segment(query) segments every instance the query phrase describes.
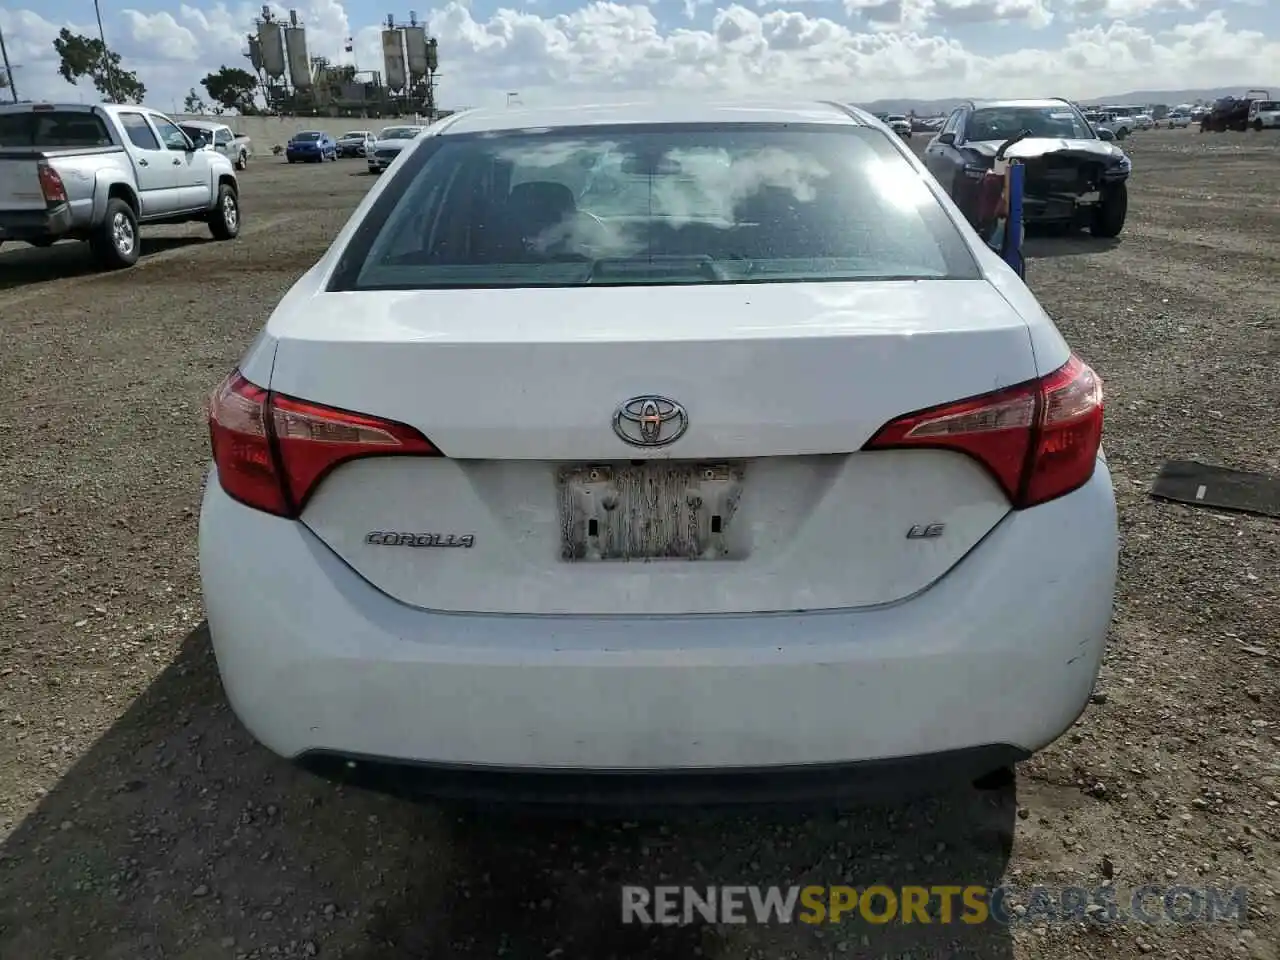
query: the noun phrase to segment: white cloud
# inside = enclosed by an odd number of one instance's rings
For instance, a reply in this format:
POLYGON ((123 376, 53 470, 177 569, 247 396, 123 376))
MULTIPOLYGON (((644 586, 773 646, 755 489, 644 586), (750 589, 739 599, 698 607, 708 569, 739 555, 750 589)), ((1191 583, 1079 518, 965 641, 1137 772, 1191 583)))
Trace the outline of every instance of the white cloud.
MULTIPOLYGON (((432 11, 428 28, 439 38, 442 63, 441 104, 450 107, 503 103, 509 91, 520 91, 522 102, 583 101, 635 95, 639 91, 751 95, 763 91, 865 100, 888 96, 915 97, 1058 94, 1085 97, 1137 88, 1216 86, 1272 80, 1280 66, 1280 42, 1257 32, 1234 30, 1222 11, 1197 12, 1197 0, 983 0, 843 0, 820 3, 797 0, 688 0, 690 11, 706 2, 716 8, 698 14, 703 27, 661 22, 649 3, 592 2, 570 13, 548 16, 505 8, 479 20, 465 3, 451 2, 432 11), (949 26, 964 23, 1011 24, 1036 46, 995 55, 977 53, 946 34, 949 26), (1170 7, 1182 10, 1182 23, 1161 31, 1144 25, 1140 14, 1170 7), (1053 22, 1054 13, 1070 17, 1070 32, 1034 30, 1053 22), (1108 12, 1122 12, 1130 19, 1109 19, 1108 12)), ((110 43, 150 89, 154 106, 169 108, 208 72, 223 64, 248 66, 242 55, 256 6, 194 5, 188 1, 172 13, 147 14, 128 8, 105 23, 110 43)), ((92 89, 70 90, 58 77, 51 41, 61 26, 28 9, 0 9, 0 19, 24 97, 92 99, 92 89)), ((339 0, 309 0, 297 8, 307 27, 311 53, 341 60, 344 38, 354 34, 358 64, 371 68, 381 59, 377 25, 354 28, 339 0)), ((96 34, 91 22, 65 24, 77 32, 96 34)))

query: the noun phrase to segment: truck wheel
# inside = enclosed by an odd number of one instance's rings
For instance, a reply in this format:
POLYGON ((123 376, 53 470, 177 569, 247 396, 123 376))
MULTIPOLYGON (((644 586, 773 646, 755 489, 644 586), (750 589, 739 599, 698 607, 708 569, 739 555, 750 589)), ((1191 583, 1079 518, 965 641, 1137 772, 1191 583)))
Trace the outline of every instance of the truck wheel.
POLYGON ((89 240, 91 252, 100 264, 107 269, 119 269, 132 266, 138 261, 140 254, 137 219, 131 207, 120 198, 110 198, 107 203, 104 220, 95 229, 89 240))
POLYGON ((208 216, 208 223, 214 239, 221 241, 234 239, 238 235, 240 228, 240 212, 237 192, 228 184, 222 184, 219 188, 217 203, 208 216))
POLYGON ((1264 126, 1262 120, 1258 119, 1254 121, 1253 128, 1255 131, 1260 132, 1264 129, 1264 126))
POLYGON ((235 165, 237 170, 244 170, 247 168, 248 158, 246 153, 242 151, 238 157, 235 165))
POLYGON ((1101 202, 1095 212, 1093 221, 1090 227, 1090 232, 1094 237, 1105 238, 1115 238, 1121 233, 1127 216, 1127 184, 1118 182, 1105 190, 1101 202))

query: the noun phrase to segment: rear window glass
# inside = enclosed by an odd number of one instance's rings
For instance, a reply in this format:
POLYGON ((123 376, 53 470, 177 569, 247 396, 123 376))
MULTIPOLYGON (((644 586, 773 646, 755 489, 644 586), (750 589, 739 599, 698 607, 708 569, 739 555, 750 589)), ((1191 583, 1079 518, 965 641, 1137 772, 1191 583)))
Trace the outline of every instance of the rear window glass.
POLYGON ((967 245, 924 181, 881 131, 855 127, 753 126, 628 127, 444 136, 429 141, 411 157, 358 229, 335 274, 332 289, 745 283, 817 280, 977 277, 977 268, 967 245))
POLYGON ((112 142, 109 133, 102 119, 93 114, 79 111, 42 111, 0 114, 0 148, 24 147, 47 148, 109 146, 112 142))
POLYGON ((304 132, 297 134, 294 138, 295 141, 309 142, 310 141, 317 141, 322 138, 322 134, 317 132, 304 132))

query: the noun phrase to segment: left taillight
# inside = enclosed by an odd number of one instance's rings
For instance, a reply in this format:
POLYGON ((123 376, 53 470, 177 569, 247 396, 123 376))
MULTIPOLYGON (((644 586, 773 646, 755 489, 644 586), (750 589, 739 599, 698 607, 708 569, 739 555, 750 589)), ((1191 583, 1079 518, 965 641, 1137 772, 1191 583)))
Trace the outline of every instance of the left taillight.
POLYGON ((67 202, 68 198, 63 180, 56 170, 45 161, 39 161, 37 168, 38 177, 45 203, 51 206, 67 202))
POLYGON ((401 423, 312 403, 266 390, 250 382, 237 369, 214 391, 209 404, 209 422, 212 450, 220 484, 228 494, 248 506, 282 517, 296 518, 320 482, 333 468, 347 461, 375 456, 440 456, 440 452, 417 429, 401 423))

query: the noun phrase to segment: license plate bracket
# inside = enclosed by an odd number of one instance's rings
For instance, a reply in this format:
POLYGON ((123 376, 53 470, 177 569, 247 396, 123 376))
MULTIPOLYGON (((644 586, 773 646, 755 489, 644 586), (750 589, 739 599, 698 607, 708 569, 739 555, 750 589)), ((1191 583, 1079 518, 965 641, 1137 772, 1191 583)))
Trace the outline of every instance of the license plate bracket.
POLYGON ((561 557, 567 561, 725 560, 739 558, 743 553, 733 520, 739 509, 745 475, 741 464, 667 461, 649 461, 636 464, 607 463, 566 466, 558 470, 557 481, 562 540, 561 557))

